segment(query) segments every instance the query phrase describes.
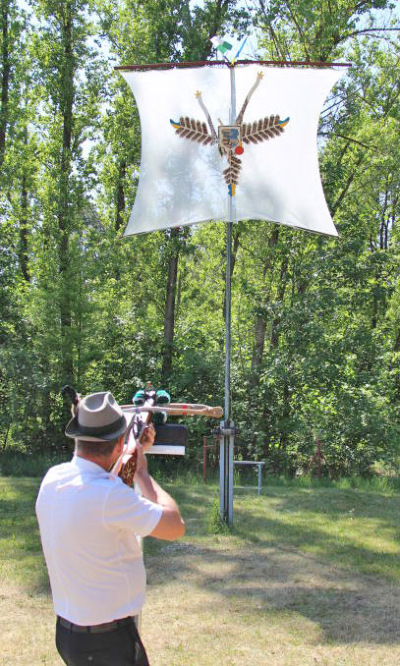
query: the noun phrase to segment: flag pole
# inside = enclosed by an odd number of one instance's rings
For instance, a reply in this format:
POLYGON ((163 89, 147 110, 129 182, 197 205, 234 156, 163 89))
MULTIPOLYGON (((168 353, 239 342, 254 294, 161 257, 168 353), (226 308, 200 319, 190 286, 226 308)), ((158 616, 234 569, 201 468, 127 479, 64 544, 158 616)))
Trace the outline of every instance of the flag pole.
MULTIPOLYGON (((235 428, 231 416, 230 392, 231 376, 231 304, 232 300, 231 293, 232 253, 232 232, 233 224, 236 220, 236 207, 234 190, 232 185, 228 197, 229 215, 226 232, 226 274, 225 307, 226 332, 225 341, 225 387, 224 420, 221 424, 220 433, 220 514, 221 520, 229 525, 233 524, 233 476, 234 444, 235 428)), ((230 125, 234 125, 236 121, 236 99, 235 68, 233 62, 230 67, 231 100, 230 111, 230 125)))

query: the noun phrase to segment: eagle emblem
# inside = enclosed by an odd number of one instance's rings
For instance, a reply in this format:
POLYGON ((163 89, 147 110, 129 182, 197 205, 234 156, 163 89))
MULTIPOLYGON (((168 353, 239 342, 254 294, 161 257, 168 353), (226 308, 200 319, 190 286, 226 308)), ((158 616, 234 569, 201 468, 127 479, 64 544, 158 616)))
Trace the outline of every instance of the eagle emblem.
POLYGON ((251 123, 243 123, 244 114, 251 97, 263 78, 263 74, 259 72, 255 83, 248 93, 234 124, 230 125, 225 125, 220 121, 217 134, 208 111, 202 99, 202 93, 198 90, 196 97, 206 117, 207 123, 187 117, 181 116, 179 121, 169 120, 178 136, 205 145, 213 145, 218 144, 219 153, 228 160, 228 166, 223 172, 224 179, 228 187, 229 196, 234 196, 242 164, 240 157, 244 152, 243 144, 258 143, 278 137, 282 134, 290 119, 281 120, 279 115, 272 115, 251 123))

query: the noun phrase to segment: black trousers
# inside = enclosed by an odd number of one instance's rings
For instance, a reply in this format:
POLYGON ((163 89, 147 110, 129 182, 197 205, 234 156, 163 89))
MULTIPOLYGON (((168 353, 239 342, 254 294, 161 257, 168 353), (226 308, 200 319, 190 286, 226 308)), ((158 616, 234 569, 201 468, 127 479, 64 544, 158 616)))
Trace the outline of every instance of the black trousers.
POLYGON ((133 618, 132 618, 110 631, 99 633, 77 633, 63 626, 57 620, 56 631, 56 646, 60 655, 67 666, 149 666, 148 659, 133 618))

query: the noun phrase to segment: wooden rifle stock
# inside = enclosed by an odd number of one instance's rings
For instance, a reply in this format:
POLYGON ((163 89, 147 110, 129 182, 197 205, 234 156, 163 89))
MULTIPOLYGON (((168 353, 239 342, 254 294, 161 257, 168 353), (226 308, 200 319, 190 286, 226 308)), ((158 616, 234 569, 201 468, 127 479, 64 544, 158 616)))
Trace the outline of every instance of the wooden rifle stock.
POLYGON ((170 403, 168 405, 156 406, 146 406, 122 405, 121 407, 123 411, 139 414, 142 412, 164 412, 172 416, 202 416, 210 418, 221 418, 223 415, 223 409, 219 406, 211 406, 200 404, 170 403))
MULTIPOLYGON (((149 393, 144 404, 139 407, 131 405, 131 411, 139 415, 135 418, 137 431, 136 434, 138 442, 143 445, 143 438, 148 426, 151 422, 153 417, 153 409, 155 401, 155 392, 153 391, 151 395, 149 393)), ((129 452, 129 443, 128 449, 117 462, 113 469, 128 486, 133 486, 137 463, 137 451, 135 448, 129 452)), ((132 433, 129 433, 127 441, 132 443, 132 433)), ((124 411, 128 411, 122 406, 120 407, 124 411)))

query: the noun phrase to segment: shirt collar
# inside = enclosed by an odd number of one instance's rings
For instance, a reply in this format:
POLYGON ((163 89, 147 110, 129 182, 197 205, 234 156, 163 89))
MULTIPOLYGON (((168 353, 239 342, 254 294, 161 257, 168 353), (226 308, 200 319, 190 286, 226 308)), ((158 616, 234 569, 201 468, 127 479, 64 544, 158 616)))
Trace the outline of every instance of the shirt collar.
POLYGON ((93 462, 81 457, 74 454, 72 460, 72 464, 78 467, 81 471, 85 471, 97 475, 106 475, 110 474, 99 465, 93 462))

